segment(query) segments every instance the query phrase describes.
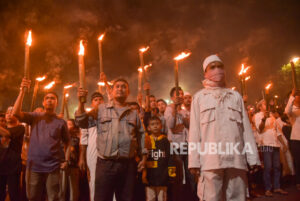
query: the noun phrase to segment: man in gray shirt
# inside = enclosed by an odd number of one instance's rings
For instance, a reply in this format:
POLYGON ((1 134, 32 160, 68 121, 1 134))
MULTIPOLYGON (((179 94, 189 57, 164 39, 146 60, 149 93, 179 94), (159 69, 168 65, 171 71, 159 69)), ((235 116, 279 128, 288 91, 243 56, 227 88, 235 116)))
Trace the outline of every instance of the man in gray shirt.
MULTIPOLYGON (((117 79, 114 83, 111 91, 112 101, 108 103, 99 105, 97 115, 97 144, 98 158, 96 167, 95 190, 94 201, 113 201, 113 194, 115 193, 117 201, 132 201, 134 192, 134 186, 137 170, 141 171, 145 166, 147 150, 144 145, 145 134, 138 115, 136 111, 130 109, 126 101, 129 94, 129 86, 127 81, 123 79, 117 79), (137 166, 135 157, 141 158, 137 166)), ((76 120, 81 128, 88 128, 89 122, 88 123, 89 118, 84 109, 84 103, 80 101, 82 97, 86 97, 87 91, 80 89, 78 91, 79 105, 76 114, 76 120)))

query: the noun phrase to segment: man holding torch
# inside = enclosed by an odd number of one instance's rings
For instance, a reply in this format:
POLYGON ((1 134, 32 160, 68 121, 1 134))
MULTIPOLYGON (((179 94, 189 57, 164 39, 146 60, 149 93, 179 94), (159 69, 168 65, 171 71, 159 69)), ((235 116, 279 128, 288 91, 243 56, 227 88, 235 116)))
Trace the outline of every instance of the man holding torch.
POLYGON ((225 76, 224 65, 221 59, 216 55, 211 55, 204 60, 203 67, 205 80, 203 82, 204 88, 197 92, 193 97, 190 117, 190 125, 188 141, 189 143, 189 168, 191 172, 198 180, 198 195, 201 200, 210 201, 218 201, 222 200, 233 201, 246 201, 247 163, 251 166, 260 164, 258 153, 251 127, 242 97, 238 92, 225 87, 225 76))
POLYGON ((67 164, 65 161, 69 156, 64 157, 64 151, 61 146, 63 143, 66 151, 69 143, 69 138, 67 125, 65 121, 57 116, 55 112, 58 100, 58 96, 53 92, 47 91, 43 100, 43 105, 45 112, 24 112, 21 110, 26 87, 28 90, 30 86, 30 80, 23 78, 19 94, 13 109, 13 114, 22 122, 24 122, 31 126, 31 134, 27 158, 26 183, 27 197, 29 201, 40 201, 42 198, 43 190, 46 188, 49 201, 59 201, 60 179, 60 168, 65 168, 67 164))
MULTIPOLYGON (((124 79, 120 78, 115 80, 112 87, 112 101, 106 104, 100 104, 98 108, 97 117, 97 153, 98 155, 96 167, 95 190, 94 201, 113 201, 113 194, 115 193, 117 201, 124 200, 133 201, 134 187, 137 170, 140 171, 144 168, 147 156, 147 150, 144 143, 145 137, 145 133, 139 117, 136 111, 130 109, 126 101, 129 94, 129 87, 128 82, 124 79), (135 159, 138 154, 141 159, 137 166, 135 159)), ((89 128, 88 116, 85 112, 84 106, 84 102, 80 101, 76 115, 76 119, 81 128, 89 128)), ((79 100, 86 97, 88 91, 79 88, 78 93, 79 100)))
POLYGON ((296 180, 296 185, 298 190, 300 190, 300 161, 299 157, 300 153, 300 91, 295 89, 294 88, 291 94, 287 106, 286 104, 285 112, 288 116, 292 124, 292 130, 290 140, 290 145, 292 153, 294 157, 295 166, 296 180))

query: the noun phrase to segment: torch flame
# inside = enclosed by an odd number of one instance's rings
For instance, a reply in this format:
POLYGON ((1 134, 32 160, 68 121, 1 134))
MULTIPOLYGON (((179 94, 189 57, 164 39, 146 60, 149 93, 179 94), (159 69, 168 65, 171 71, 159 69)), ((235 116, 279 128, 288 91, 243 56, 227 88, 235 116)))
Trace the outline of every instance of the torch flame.
POLYGON ((102 41, 104 37, 105 34, 101 34, 98 38, 99 41, 102 41))
POLYGON ((250 79, 250 76, 249 76, 245 78, 245 82, 246 81, 250 79))
POLYGON ((293 57, 292 62, 297 63, 295 62, 299 61, 300 58, 298 57, 295 58, 294 59, 293 57))
POLYGON ((26 45, 29 46, 31 46, 32 42, 32 36, 31 29, 28 33, 26 45))
POLYGON ((241 69, 239 73, 239 75, 245 74, 249 69, 251 67, 249 66, 245 68, 244 64, 242 64, 241 69))
POLYGON ((55 81, 53 81, 51 82, 43 88, 46 90, 50 89, 54 86, 55 82, 55 81))
POLYGON ((235 87, 230 88, 233 90, 234 90, 237 88, 235 87))
POLYGON ((143 53, 147 51, 149 48, 149 46, 141 48, 138 50, 143 53))
POLYGON ((86 112, 90 112, 92 109, 93 108, 88 108, 90 107, 86 108, 85 107, 86 112))
POLYGON ((44 77, 37 77, 36 80, 40 82, 44 80, 45 80, 46 76, 42 76, 44 77))
POLYGON ((98 82, 97 84, 100 86, 105 86, 105 83, 103 82, 98 82))
MULTIPOLYGON (((145 65, 144 68, 146 70, 152 66, 151 62, 150 64, 145 65)), ((139 67, 138 70, 140 72, 144 71, 143 70, 142 67, 139 67)))
MULTIPOLYGON (((105 83, 103 82, 98 82, 97 84, 100 86, 105 86, 105 83)), ((108 81, 107 84, 111 86, 113 85, 113 83, 108 81)))
POLYGON ((269 90, 272 85, 272 83, 270 83, 264 88, 267 90, 269 90))
POLYGON ((68 85, 64 86, 64 89, 68 89, 74 86, 73 83, 72 85, 68 85))
POLYGON ((78 53, 78 55, 84 55, 84 47, 81 39, 80 41, 80 49, 78 53))
POLYGON ((186 53, 187 52, 183 52, 181 53, 173 59, 177 61, 180 60, 181 60, 189 56, 190 56, 191 53, 190 52, 186 53))
POLYGON ((65 96, 67 99, 69 97, 69 93, 66 93, 65 96))

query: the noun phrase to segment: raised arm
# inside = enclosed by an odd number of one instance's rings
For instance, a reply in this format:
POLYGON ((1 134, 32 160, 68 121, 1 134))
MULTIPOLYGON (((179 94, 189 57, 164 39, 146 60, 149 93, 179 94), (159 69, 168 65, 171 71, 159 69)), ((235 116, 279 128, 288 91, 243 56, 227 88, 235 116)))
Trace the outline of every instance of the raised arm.
POLYGON ((30 87, 30 85, 31 81, 25 78, 23 78, 21 85, 19 94, 16 101, 14 105, 13 111, 13 115, 17 117, 19 119, 23 119, 24 117, 24 113, 22 111, 22 105, 26 89, 26 88, 29 89, 30 87))

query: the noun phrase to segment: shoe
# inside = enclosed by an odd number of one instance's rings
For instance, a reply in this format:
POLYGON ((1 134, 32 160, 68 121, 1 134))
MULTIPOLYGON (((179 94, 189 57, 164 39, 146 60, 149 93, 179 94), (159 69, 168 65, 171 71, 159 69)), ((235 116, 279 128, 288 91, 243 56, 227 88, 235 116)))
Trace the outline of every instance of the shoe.
POLYGON ((288 195, 288 192, 283 190, 284 189, 274 189, 274 193, 277 193, 283 195, 288 195))
POLYGON ((265 196, 268 197, 272 197, 273 195, 273 193, 269 190, 268 189, 265 193, 265 196))

